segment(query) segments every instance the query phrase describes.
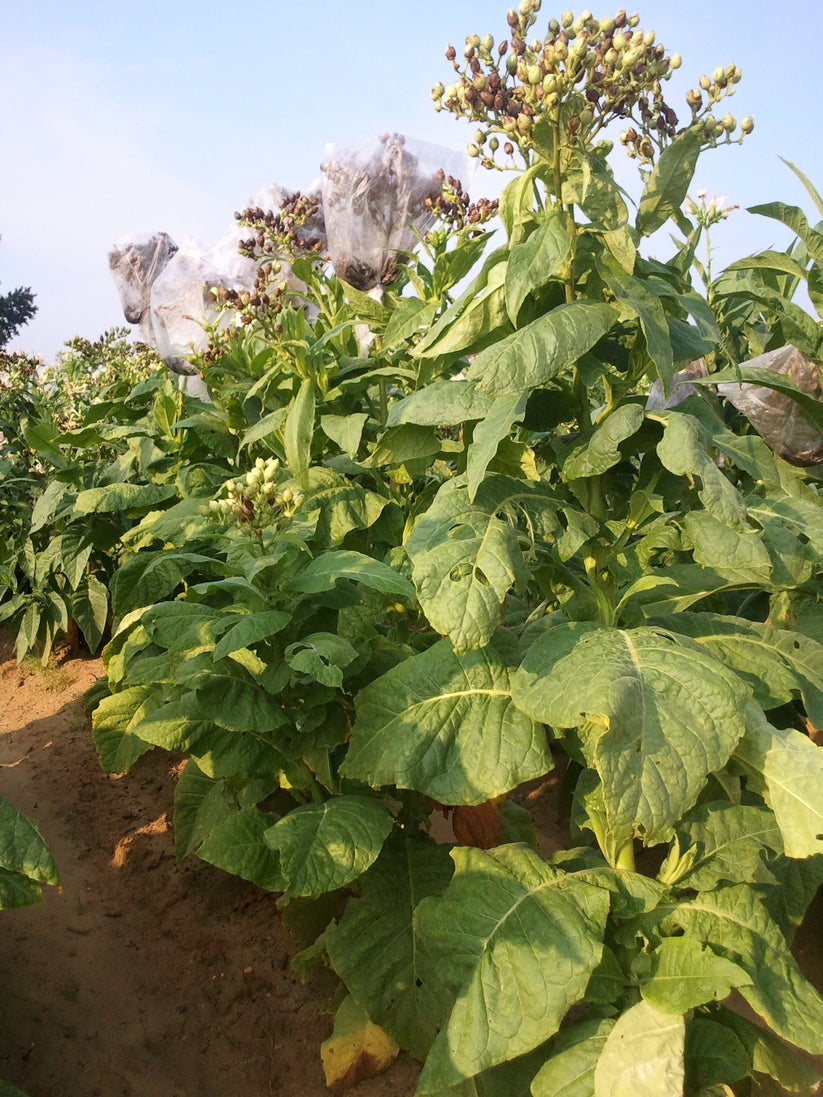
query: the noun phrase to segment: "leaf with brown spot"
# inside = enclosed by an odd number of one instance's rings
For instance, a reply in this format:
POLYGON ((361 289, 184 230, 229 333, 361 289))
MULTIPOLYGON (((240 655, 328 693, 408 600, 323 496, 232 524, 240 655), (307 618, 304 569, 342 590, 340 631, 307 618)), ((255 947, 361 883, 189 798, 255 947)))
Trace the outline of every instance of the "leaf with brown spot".
POLYGON ((378 1026, 371 1022, 365 1012, 352 996, 348 996, 338 1009, 332 1035, 321 1045, 321 1056, 327 1087, 340 1091, 350 1089, 365 1079, 379 1075, 391 1065, 399 1051, 398 1045, 378 1026))

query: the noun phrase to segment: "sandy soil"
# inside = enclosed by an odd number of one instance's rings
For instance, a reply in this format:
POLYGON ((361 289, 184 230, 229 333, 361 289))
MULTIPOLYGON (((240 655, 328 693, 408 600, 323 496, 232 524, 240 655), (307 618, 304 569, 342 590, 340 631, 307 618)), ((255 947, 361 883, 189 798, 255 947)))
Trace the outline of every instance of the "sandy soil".
MULTIPOLYGON (((92 745, 88 719, 78 697, 103 672, 98 659, 64 659, 49 676, 15 664, 7 638, 0 632, 0 794, 37 820, 61 873, 61 888, 47 888, 43 905, 0 914, 0 1077, 35 1097, 321 1097, 327 1093, 319 1055, 319 1045, 330 1033, 338 986, 331 972, 322 972, 304 987, 289 965, 296 948, 278 918, 274 897, 193 858, 180 870, 175 866, 171 828, 174 758, 158 750, 142 757, 128 774, 114 779, 102 774, 92 745)), ((823 891, 799 934, 795 953, 809 978, 823 991, 823 891)), ((402 1053, 386 1074, 358 1085, 357 1097, 412 1097, 418 1065, 402 1053)), ((546 813, 537 789, 530 805, 546 813)))

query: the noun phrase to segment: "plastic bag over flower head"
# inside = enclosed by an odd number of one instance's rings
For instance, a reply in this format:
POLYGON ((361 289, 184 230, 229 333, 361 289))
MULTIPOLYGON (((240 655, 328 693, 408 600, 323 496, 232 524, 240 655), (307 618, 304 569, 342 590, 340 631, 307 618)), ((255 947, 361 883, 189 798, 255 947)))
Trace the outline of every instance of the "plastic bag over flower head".
POLYGON ((416 232, 422 235, 433 223, 433 215, 425 204, 427 198, 436 199, 442 191, 437 169, 456 175, 468 169, 468 159, 464 154, 409 140, 398 134, 385 134, 355 148, 342 151, 327 145, 325 162, 321 165, 322 193, 329 256, 337 276, 363 292, 390 283, 397 277, 397 265, 417 244, 416 232))
MULTIPOLYGON (((788 462, 797 466, 809 466, 823 462, 823 437, 808 419, 800 406, 788 396, 770 388, 749 383, 730 382, 717 385, 718 392, 745 416, 771 449, 788 462)), ((744 362, 741 366, 764 369, 786 375, 799 390, 823 402, 823 390, 820 367, 810 360, 796 347, 788 345, 744 362)))
POLYGON ((120 299, 126 320, 132 324, 140 324, 144 339, 148 342, 147 318, 152 284, 179 249, 167 232, 155 232, 122 239, 111 246, 108 253, 108 262, 120 299))

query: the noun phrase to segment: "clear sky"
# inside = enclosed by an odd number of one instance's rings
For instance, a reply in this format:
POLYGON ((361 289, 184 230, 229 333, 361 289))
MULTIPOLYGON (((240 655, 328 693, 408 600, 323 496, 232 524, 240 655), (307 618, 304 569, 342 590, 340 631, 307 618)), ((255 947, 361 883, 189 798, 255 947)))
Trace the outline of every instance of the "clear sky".
MULTIPOLYGON (((452 73, 443 51, 450 42, 461 52, 468 33, 505 37, 507 0, 272 0, 238 5, 210 0, 71 0, 1 0, 0 22, 0 292, 30 285, 40 311, 11 345, 52 359, 74 334, 93 339, 112 326, 125 323, 105 255, 114 240, 135 233, 165 230, 180 244, 196 239, 207 249, 216 243, 251 196, 272 181, 292 189, 307 188, 317 176, 327 142, 346 148, 388 130, 462 150, 474 134, 468 124, 434 112, 429 89, 452 73)), ((692 189, 722 194, 742 207, 778 200, 802 206, 814 222, 818 219, 803 186, 779 159, 794 161, 823 194, 823 4, 818 0, 784 0, 771 9, 745 0, 651 0, 637 9, 643 29, 653 29, 668 51, 682 54, 683 66, 668 85, 667 101, 687 119, 683 96, 702 74, 735 61, 744 76, 728 106, 737 119, 753 114, 756 128, 744 145, 710 151, 701 159, 692 189)), ((715 229, 715 269, 754 250, 785 245, 790 237, 775 222, 739 211, 715 229)), ((480 170, 471 185, 474 197, 496 192, 499 184, 480 170)), ((536 32, 563 9, 544 0, 536 32)), ((629 187, 637 173, 628 162, 617 175, 629 187)), ((615 14, 617 6, 591 9, 597 17, 615 14)))

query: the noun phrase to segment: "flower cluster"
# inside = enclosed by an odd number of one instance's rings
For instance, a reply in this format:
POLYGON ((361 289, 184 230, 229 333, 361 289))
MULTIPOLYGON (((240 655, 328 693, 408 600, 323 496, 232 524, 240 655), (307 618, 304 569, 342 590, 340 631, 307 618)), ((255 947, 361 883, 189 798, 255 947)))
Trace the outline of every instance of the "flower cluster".
MULTIPOLYGON (((498 134, 504 137, 503 153, 511 157, 516 145, 527 160, 535 146, 545 147, 548 135, 534 132, 541 118, 550 122, 565 144, 591 143, 598 133, 616 119, 631 119, 634 123, 622 140, 630 154, 646 164, 678 134, 678 116, 663 98, 662 85, 682 63, 679 54, 668 55, 653 33, 639 27, 639 16, 620 9, 615 16, 597 19, 587 10, 577 17, 570 11, 549 22, 545 37, 528 40, 542 0, 522 0, 518 9, 508 11, 509 37, 496 46, 491 35, 467 37, 463 64, 457 60, 457 51, 450 45, 445 53, 457 74, 455 82, 446 88, 441 82, 431 92, 437 108, 482 124, 467 151, 488 167, 497 167, 498 134)), ((722 97, 733 93, 733 86, 740 78, 740 70, 732 65, 715 73, 706 104, 689 92, 693 123, 703 121, 707 146, 730 133, 727 117, 717 123, 710 110, 722 97)), ((740 125, 743 135, 751 130, 751 118, 740 125)))
POLYGON ((279 486, 277 480, 280 464, 278 458, 257 458, 254 466, 245 475, 226 482, 221 490, 221 497, 211 500, 209 504, 209 515, 220 521, 234 522, 251 535, 261 537, 263 529, 272 528, 278 529, 283 521, 290 518, 303 500, 303 494, 293 486, 279 486))
POLYGON ((701 190, 696 193, 696 200, 688 197, 684 207, 684 212, 695 219, 699 226, 706 228, 727 218, 730 212, 739 209, 739 204, 723 207, 727 196, 714 194, 707 203, 705 190, 701 190))

